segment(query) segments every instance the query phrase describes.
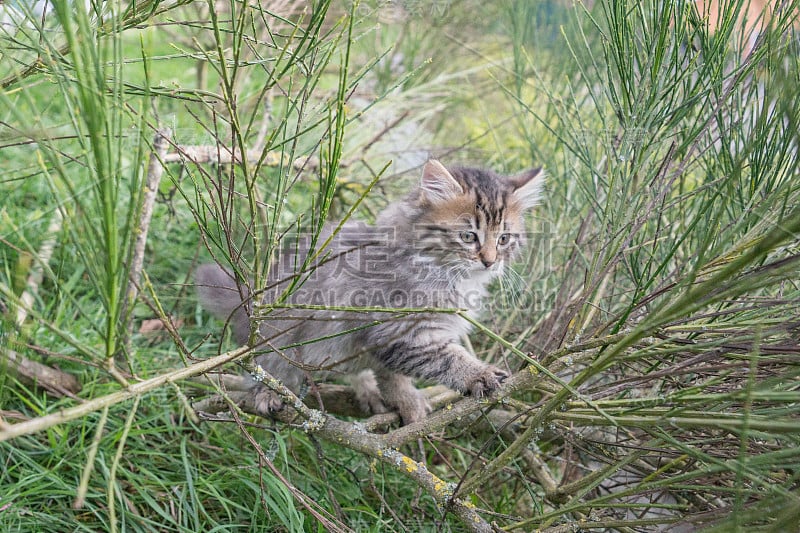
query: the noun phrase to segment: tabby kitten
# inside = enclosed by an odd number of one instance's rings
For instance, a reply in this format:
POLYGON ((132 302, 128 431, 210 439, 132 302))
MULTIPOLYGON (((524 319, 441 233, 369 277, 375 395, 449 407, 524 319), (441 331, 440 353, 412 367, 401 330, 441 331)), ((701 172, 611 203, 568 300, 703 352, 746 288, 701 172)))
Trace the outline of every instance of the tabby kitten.
MULTIPOLYGON (((252 319, 257 326, 257 363, 296 392, 306 379, 324 379, 333 374, 361 373, 352 381, 363 407, 375 413, 395 409, 406 425, 423 419, 430 410, 424 396, 414 387, 413 378, 431 380, 477 398, 496 390, 507 375, 506 371, 478 360, 459 341, 470 329, 470 323, 457 315, 424 309, 466 309, 471 316, 479 313, 488 283, 499 275, 524 244, 523 214, 538 202, 544 178, 540 168, 503 178, 488 170, 454 167, 449 169, 432 159, 424 167, 420 184, 404 199, 389 206, 379 216, 375 226, 358 223, 346 223, 321 253, 312 254, 309 268, 299 269, 310 250, 302 246, 280 257, 272 267, 267 287, 252 298, 237 286, 229 272, 216 265, 201 265, 196 275, 200 300, 209 311, 232 325, 235 341, 244 344, 250 339, 252 319), (371 307, 363 312, 340 309, 344 307, 371 307), (424 308, 417 312, 393 311, 404 308, 424 308), (273 307, 278 301, 299 307, 273 307)), ((263 410, 280 409, 280 400, 261 384, 254 381, 252 393, 263 410)), ((318 242, 323 243, 334 229, 330 227, 318 242)))

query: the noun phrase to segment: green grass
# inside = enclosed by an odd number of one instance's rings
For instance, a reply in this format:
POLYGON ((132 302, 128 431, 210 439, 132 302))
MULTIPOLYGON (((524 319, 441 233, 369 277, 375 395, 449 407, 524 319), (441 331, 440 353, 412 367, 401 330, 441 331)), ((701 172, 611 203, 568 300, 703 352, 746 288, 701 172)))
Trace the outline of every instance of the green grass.
MULTIPOLYGON (((9 426, 101 399, 134 383, 166 374, 234 347, 196 303, 190 275, 195 265, 215 258, 248 277, 262 278, 282 234, 348 215, 369 220, 417 179, 409 170, 430 152, 447 163, 475 163, 508 172, 543 165, 549 175, 545 199, 531 221, 531 248, 501 290, 499 311, 483 318, 471 341, 479 356, 538 377, 510 395, 491 415, 453 419, 399 452, 421 463, 484 518, 510 530, 580 528, 644 532, 680 519, 710 531, 786 531, 798 518, 798 263, 800 224, 798 166, 798 59, 793 10, 777 16, 753 49, 738 53, 734 5, 713 36, 688 2, 597 2, 595 8, 516 0, 493 4, 460 0, 378 9, 380 2, 364 0, 358 5, 317 1, 306 12, 276 11, 278 3, 219 5, 213 17, 205 4, 138 3, 135 12, 103 6, 103 24, 85 15, 52 14, 41 34, 30 28, 0 38, 0 347, 75 375, 83 387, 76 397, 53 398, 0 364, 0 420, 9 426), (220 144, 262 151, 246 164, 166 164, 148 235, 140 295, 126 314, 128 284, 151 145, 158 127, 170 127, 176 145, 220 144), (57 209, 66 214, 26 322, 14 325, 15 310, 57 209), (138 332, 143 320, 170 316, 177 331, 138 332), (291 163, 309 155, 319 164, 299 173, 291 163)), ((198 422, 187 404, 188 387, 166 385, 127 401, 0 443, 0 531, 340 531, 473 530, 453 506, 445 510, 398 464, 297 427, 254 417, 198 422), (85 491, 84 504, 73 509, 78 488, 85 491)))

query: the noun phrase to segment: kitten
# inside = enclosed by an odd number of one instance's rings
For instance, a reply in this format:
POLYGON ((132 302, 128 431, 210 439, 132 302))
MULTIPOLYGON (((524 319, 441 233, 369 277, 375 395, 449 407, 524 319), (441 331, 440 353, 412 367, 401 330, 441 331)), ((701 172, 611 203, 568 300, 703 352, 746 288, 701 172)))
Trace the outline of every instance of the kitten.
MULTIPOLYGON (((378 217, 375 227, 358 222, 345 224, 325 249, 313 257, 307 268, 300 269, 310 250, 300 244, 293 254, 283 254, 272 267, 266 289, 251 298, 246 291, 240 291, 230 273, 217 265, 202 265, 196 275, 201 304, 219 318, 230 321, 236 342, 246 343, 251 334, 251 319, 257 326, 257 363, 296 392, 307 378, 362 372, 352 381, 362 406, 374 412, 396 409, 405 425, 423 419, 430 410, 425 397, 413 386, 413 377, 431 380, 477 398, 496 390, 507 375, 506 371, 478 360, 459 341, 470 330, 470 324, 456 314, 432 311, 409 312, 392 309, 466 309, 471 316, 478 313, 490 282, 499 275, 524 244, 523 214, 538 202, 544 178, 540 168, 503 178, 488 170, 455 167, 449 169, 432 159, 424 167, 420 184, 404 199, 389 206, 378 217), (277 301, 299 307, 273 307, 277 301), (372 307, 362 312, 341 308, 372 307)), ((281 408, 279 399, 262 384, 254 383, 257 404, 268 410, 281 408)), ((328 226, 318 241, 321 245, 330 236, 334 228, 328 226)))

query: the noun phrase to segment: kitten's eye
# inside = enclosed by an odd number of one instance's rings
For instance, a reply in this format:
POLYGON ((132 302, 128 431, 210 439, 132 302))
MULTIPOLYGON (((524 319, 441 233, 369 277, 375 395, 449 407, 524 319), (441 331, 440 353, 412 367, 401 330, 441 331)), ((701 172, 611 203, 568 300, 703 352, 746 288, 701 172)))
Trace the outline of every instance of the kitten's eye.
POLYGON ((507 233, 503 233, 505 234, 501 234, 498 238, 498 245, 503 246, 508 245, 511 239, 511 235, 507 233))
POLYGON ((477 234, 473 232, 469 231, 463 231, 459 233, 460 239, 465 243, 475 243, 478 239, 477 234))

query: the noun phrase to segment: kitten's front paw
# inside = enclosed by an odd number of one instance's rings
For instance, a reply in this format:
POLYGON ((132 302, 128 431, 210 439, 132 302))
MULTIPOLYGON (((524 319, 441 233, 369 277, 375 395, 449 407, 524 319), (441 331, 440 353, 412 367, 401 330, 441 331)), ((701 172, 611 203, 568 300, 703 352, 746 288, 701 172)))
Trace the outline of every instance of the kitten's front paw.
POLYGON ((372 414, 381 414, 389 412, 391 411, 385 404, 381 396, 379 394, 375 395, 371 395, 367 397, 359 398, 359 405, 363 411, 372 414))
POLYGON ((493 365, 486 365, 479 373, 472 377, 472 379, 466 383, 468 394, 477 398, 481 398, 499 388, 501 383, 510 375, 507 372, 493 365))
POLYGON ((283 401, 276 393, 264 386, 262 386, 253 391, 253 395, 252 400, 255 411, 263 415, 271 415, 283 409, 284 405, 283 401))
POLYGON ((361 372, 357 375, 350 378, 350 382, 355 391, 356 399, 362 411, 371 414, 379 414, 389 412, 389 408, 385 404, 377 384, 374 374, 371 370, 361 372))

